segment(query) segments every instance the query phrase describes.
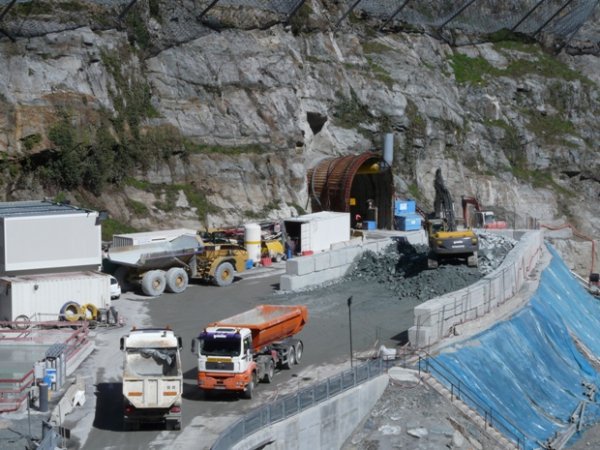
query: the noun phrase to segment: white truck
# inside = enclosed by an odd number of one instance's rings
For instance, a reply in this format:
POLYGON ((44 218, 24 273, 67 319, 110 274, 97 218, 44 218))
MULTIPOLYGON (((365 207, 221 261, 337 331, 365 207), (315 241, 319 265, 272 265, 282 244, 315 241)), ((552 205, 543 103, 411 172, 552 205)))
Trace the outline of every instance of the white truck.
POLYGON ((126 430, 139 428, 141 423, 163 423, 167 429, 180 430, 182 417, 181 407, 182 403, 183 376, 180 353, 182 346, 182 340, 170 328, 151 328, 137 329, 133 328, 129 334, 121 338, 120 347, 124 354, 123 381, 123 394, 124 410, 123 423, 126 430))

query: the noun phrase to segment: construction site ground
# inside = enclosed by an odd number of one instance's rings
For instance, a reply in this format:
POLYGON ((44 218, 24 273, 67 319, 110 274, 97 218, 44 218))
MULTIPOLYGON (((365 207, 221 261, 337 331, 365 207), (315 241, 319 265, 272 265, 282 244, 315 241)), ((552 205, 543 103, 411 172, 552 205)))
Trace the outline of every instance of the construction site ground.
MULTIPOLYGON (((275 293, 261 301, 283 303, 308 303, 313 318, 326 313, 330 319, 327 327, 319 330, 322 340, 330 333, 346 333, 348 329, 348 312, 345 299, 353 297, 354 330, 363 329, 363 341, 355 342, 355 361, 376 356, 381 345, 404 352, 406 348, 407 330, 412 324, 412 308, 421 302, 471 284, 499 265, 514 244, 511 240, 492 236, 482 236, 479 270, 458 262, 447 264, 434 271, 422 270, 427 259, 424 250, 399 243, 380 256, 365 254, 345 279, 319 289, 296 293, 275 293), (376 323, 384 323, 386 328, 378 329, 376 323), (332 316, 330 308, 338 309, 332 316)), ((386 391, 361 426, 349 438, 343 448, 348 450, 397 448, 426 450, 451 449, 505 449, 471 420, 467 414, 421 379, 392 372, 391 381, 386 391)), ((119 448, 119 443, 92 439, 94 433, 114 429, 111 417, 119 412, 107 407, 106 398, 110 398, 111 380, 118 378, 120 362, 108 351, 116 337, 126 333, 124 329, 98 331, 96 341, 97 350, 82 366, 79 375, 88 378, 85 404, 66 417, 65 423, 71 430, 72 438, 64 442, 68 449, 102 449, 119 448)), ((175 441, 178 448, 209 448, 215 437, 234 418, 213 413, 208 405, 201 405, 205 411, 193 413, 192 423, 177 434, 161 434, 159 441, 147 442, 148 434, 139 435, 138 448, 172 448, 175 441), (203 434, 199 442, 198 429, 203 434)), ((30 415, 26 412, 0 416, 0 449, 23 449, 29 432, 40 435, 39 421, 46 416, 34 412, 30 415)), ((153 302, 135 297, 124 296, 121 304, 115 302, 124 316, 127 325, 156 325, 155 321, 172 316, 174 302, 153 302)), ((259 401, 267 401, 274 395, 282 395, 298 388, 300 383, 309 383, 315 379, 315 367, 309 365, 291 377, 278 379, 275 394, 263 387, 259 401)), ((337 359, 319 366, 317 378, 326 377, 348 368, 349 358, 341 353, 337 359)), ((596 430, 590 430, 573 449, 595 448, 600 441, 596 430)), ((395 361, 398 366, 418 370, 416 359, 412 356, 395 361)), ((270 276, 282 270, 277 266, 250 275, 257 283, 262 276, 270 276)), ((120 448, 136 448, 130 445, 120 448)))

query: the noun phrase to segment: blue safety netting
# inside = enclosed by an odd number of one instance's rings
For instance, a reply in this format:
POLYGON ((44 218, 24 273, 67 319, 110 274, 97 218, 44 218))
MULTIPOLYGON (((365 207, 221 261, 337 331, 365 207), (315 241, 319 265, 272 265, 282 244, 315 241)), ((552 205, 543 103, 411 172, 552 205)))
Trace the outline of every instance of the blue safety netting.
POLYGON ((586 401, 583 424, 588 425, 600 422, 600 403, 590 400, 584 385, 600 387, 600 375, 580 349, 585 349, 595 357, 600 356, 600 303, 580 285, 552 247, 548 246, 553 258, 548 267, 543 271, 538 289, 527 304, 508 320, 499 323, 482 333, 447 349, 442 353, 428 361, 428 368, 432 374, 483 416, 496 428, 521 448, 532 449, 540 447, 557 433, 563 433, 570 424, 569 420, 581 401, 586 401))

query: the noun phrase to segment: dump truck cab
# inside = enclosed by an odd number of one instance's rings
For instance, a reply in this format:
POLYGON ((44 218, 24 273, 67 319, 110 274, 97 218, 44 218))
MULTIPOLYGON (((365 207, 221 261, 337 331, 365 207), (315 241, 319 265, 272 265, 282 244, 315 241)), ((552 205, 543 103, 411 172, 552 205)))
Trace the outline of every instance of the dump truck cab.
POLYGON ((123 400, 124 404, 123 417, 125 429, 139 428, 140 423, 164 423, 167 429, 180 429, 182 417, 181 408, 182 401, 183 375, 181 363, 180 351, 182 344, 181 338, 175 335, 173 331, 167 328, 147 328, 145 329, 132 329, 129 334, 120 339, 120 348, 124 352, 123 373, 123 400))
POLYGON ((198 364, 199 374, 214 373, 213 377, 199 376, 198 383, 201 388, 208 389, 217 389, 233 391, 242 391, 247 384, 251 382, 256 365, 252 357, 251 330, 244 328, 216 327, 208 327, 196 338, 197 346, 198 364), (229 377, 233 373, 238 376, 229 377))

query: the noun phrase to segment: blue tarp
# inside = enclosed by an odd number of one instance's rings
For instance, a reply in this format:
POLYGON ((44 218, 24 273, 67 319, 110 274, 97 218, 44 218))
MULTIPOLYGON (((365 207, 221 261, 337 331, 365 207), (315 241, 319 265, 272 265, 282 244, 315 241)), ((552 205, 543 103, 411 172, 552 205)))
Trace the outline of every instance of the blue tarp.
POLYGON ((600 303, 578 283, 553 248, 549 246, 553 259, 542 274, 539 286, 529 303, 508 320, 499 323, 482 333, 447 349, 430 361, 430 370, 437 379, 456 392, 459 386, 463 400, 476 409, 507 437, 526 449, 534 449, 568 427, 570 417, 582 400, 587 402, 584 417, 586 425, 600 422, 600 402, 589 402, 583 382, 600 387, 600 375, 579 349, 576 339, 595 356, 600 356, 600 303))

